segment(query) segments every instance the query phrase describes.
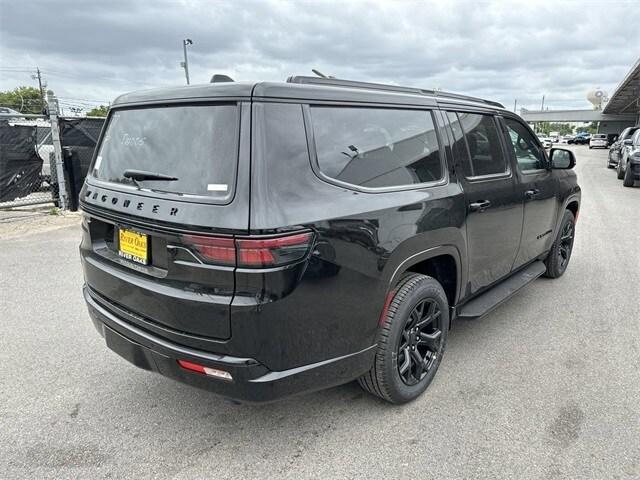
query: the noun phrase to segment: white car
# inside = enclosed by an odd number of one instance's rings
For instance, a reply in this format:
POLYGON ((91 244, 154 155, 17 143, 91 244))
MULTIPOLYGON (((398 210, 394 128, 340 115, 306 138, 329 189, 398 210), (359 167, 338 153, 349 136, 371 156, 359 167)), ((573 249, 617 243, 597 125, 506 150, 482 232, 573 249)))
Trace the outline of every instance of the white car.
POLYGON ((539 139, 545 149, 548 149, 552 147, 553 143, 551 139, 547 137, 542 136, 538 136, 539 139))
POLYGON ((607 134, 595 134, 593 135, 592 135, 589 141, 589 147, 590 149, 595 148, 607 148, 608 146, 607 134))

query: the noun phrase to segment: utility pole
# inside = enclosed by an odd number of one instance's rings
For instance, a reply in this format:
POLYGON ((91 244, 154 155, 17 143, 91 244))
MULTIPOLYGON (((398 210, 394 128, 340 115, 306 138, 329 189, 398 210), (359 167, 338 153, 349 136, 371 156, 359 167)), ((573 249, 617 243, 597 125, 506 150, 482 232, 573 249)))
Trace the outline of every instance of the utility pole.
POLYGON ((58 101, 52 91, 49 91, 47 96, 48 102, 49 119, 51 124, 53 151, 50 155, 50 161, 53 155, 55 169, 51 169, 52 173, 55 171, 58 187, 58 196, 60 208, 64 210, 67 208, 68 200, 66 183, 64 173, 62 146, 60 138, 59 117, 60 114, 58 101))
POLYGON ((38 66, 36 70, 37 74, 36 75, 32 75, 32 78, 35 79, 37 78, 38 81, 41 100, 41 104, 42 110, 44 113, 45 101, 45 96, 42 83, 41 73, 39 69, 39 67, 38 66))
POLYGON ((514 113, 517 113, 517 99, 515 99, 514 102, 514 113))
POLYGON ((188 85, 190 84, 189 72, 188 63, 187 49, 187 45, 192 45, 193 41, 192 40, 187 38, 188 39, 183 39, 183 49, 184 61, 180 63, 181 67, 184 68, 185 72, 187 86, 188 85))
POLYGON ((544 96, 543 94, 542 98, 541 111, 545 110, 544 109, 545 94, 544 96))

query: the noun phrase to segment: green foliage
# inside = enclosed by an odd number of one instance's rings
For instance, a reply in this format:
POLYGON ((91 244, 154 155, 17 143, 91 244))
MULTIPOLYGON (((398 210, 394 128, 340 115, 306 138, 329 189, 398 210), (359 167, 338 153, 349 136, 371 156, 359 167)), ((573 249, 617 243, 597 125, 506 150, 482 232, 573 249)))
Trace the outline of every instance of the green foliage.
POLYGON ((21 86, 9 91, 0 92, 0 106, 5 106, 26 114, 42 114, 43 107, 40 90, 33 87, 21 86))
POLYGON ((100 106, 94 108, 87 112, 86 116, 105 117, 106 117, 108 112, 108 106, 104 105, 100 105, 100 106))
POLYGON ((560 135, 567 135, 573 133, 573 129, 570 124, 566 123, 556 123, 542 122, 537 125, 536 131, 543 134, 547 135, 551 132, 559 132, 560 135))
POLYGON ((585 126, 577 127, 576 129, 576 133, 579 133, 584 132, 592 134, 597 133, 598 127, 598 122, 594 122, 585 126))

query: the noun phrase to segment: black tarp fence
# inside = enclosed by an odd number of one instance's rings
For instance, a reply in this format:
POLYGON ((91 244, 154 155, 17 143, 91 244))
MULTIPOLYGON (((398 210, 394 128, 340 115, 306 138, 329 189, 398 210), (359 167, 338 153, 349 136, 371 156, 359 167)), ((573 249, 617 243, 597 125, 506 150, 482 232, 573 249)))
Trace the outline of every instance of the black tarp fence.
POLYGON ((63 150, 63 163, 65 172, 68 196, 69 209, 73 210, 77 209, 79 193, 88 171, 99 136, 105 120, 101 118, 60 118, 59 123, 61 142, 63 150))
POLYGON ((22 125, 13 125, 5 120, 0 120, 0 202, 10 202, 29 195, 40 187, 43 161, 38 155, 37 146, 38 135, 36 126, 22 125))

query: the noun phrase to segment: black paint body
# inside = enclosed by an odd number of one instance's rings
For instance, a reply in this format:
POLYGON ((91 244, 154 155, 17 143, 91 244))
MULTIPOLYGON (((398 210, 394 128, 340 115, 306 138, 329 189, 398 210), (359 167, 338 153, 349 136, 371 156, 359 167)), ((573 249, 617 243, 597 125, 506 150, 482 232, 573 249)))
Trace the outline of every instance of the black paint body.
POLYGON ((86 282, 84 292, 94 323, 112 349, 140 367, 231 397, 251 401, 264 401, 295 393, 345 383, 368 371, 373 361, 379 322, 388 293, 404 272, 411 270, 435 276, 444 286, 454 315, 457 308, 525 265, 546 255, 552 244, 565 207, 577 211, 581 193, 573 171, 544 169, 525 175, 518 170, 514 154, 503 145, 510 167, 508 175, 488 180, 466 180, 451 148, 452 134, 444 110, 491 114, 499 121, 513 113, 485 103, 383 91, 294 84, 261 83, 257 84, 228 83, 126 94, 115 101, 111 113, 136 106, 236 102, 241 112, 237 170, 233 198, 225 204, 185 199, 99 181, 89 175, 81 193, 84 235, 80 249, 86 282), (340 185, 324 179, 317 169, 308 112, 309 104, 389 107, 433 110, 445 173, 444 181, 387 191, 373 191, 340 185), (309 228, 314 234, 314 245, 307 257, 292 265, 264 269, 195 265, 179 242, 182 234, 266 235, 309 228), (114 243, 120 225, 148 234, 151 239, 151 265, 139 266, 118 257, 114 243), (181 369, 175 360, 185 359, 231 372, 234 381, 226 382, 181 369), (491 208, 471 213, 469 203, 490 199, 491 208), (525 192, 534 188, 539 192, 534 199, 526 198, 525 192))

